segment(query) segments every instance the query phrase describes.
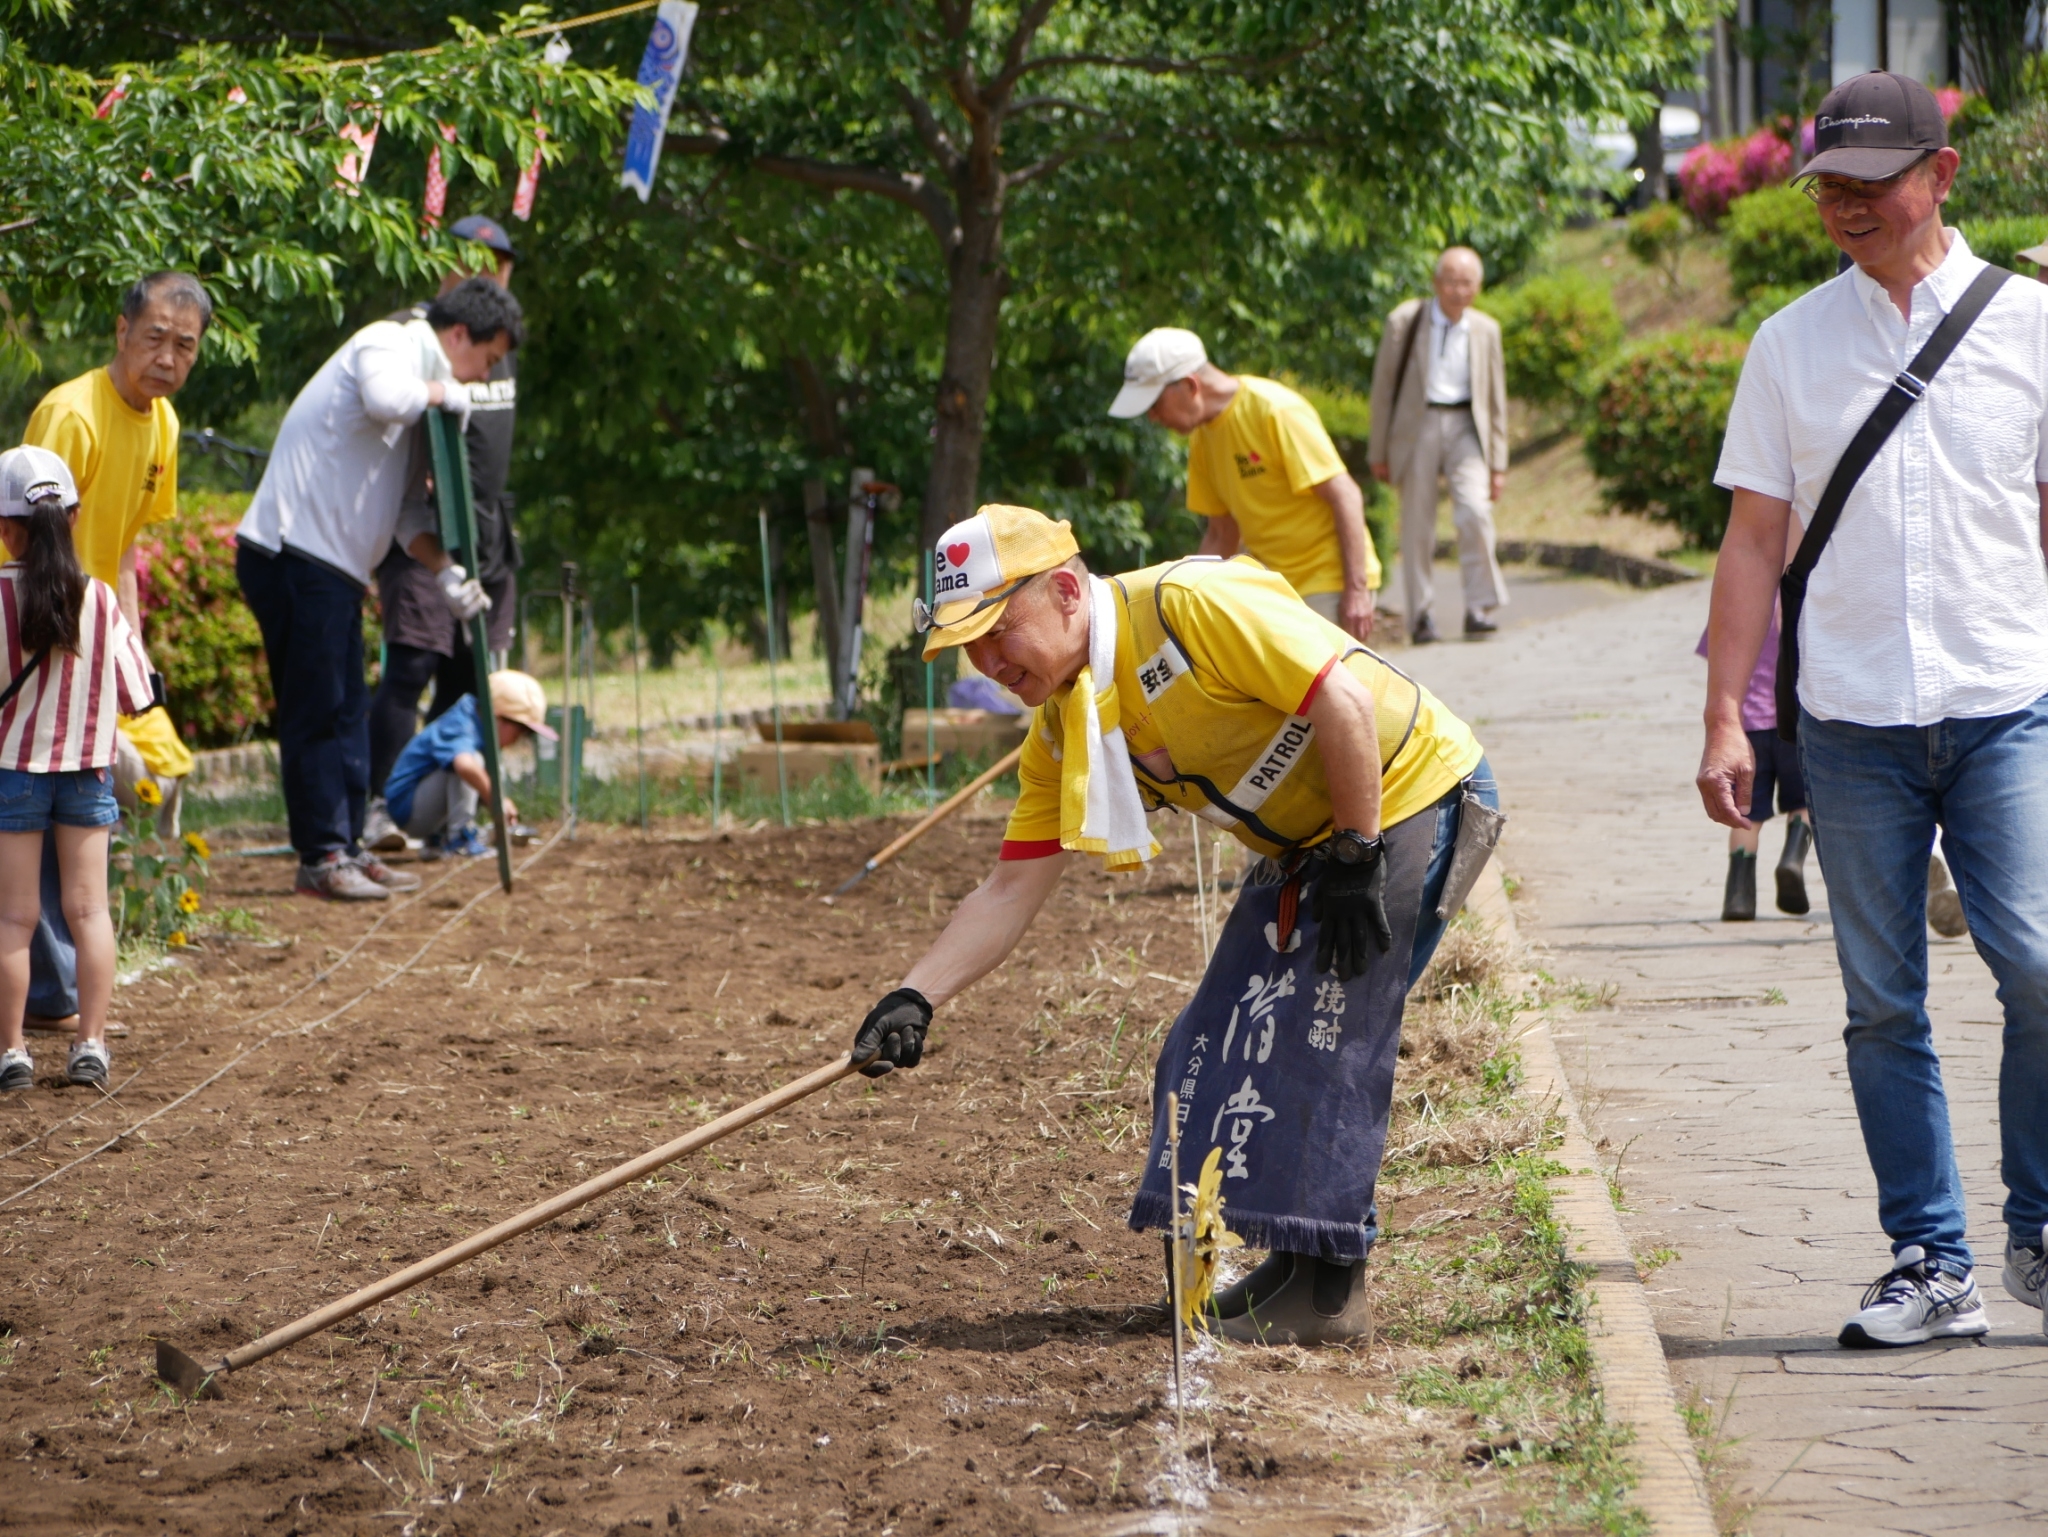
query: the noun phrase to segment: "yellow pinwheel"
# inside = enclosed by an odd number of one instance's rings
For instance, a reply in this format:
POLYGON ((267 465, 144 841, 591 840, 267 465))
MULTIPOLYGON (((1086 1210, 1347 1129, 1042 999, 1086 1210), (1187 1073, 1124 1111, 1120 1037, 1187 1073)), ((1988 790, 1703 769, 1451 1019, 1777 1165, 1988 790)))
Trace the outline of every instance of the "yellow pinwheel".
POLYGON ((1181 1187, 1192 1198, 1192 1207, 1186 1220, 1186 1240, 1175 1244, 1183 1322, 1190 1328, 1197 1327, 1214 1293, 1214 1280, 1222 1252, 1243 1246, 1243 1238, 1229 1230, 1223 1218, 1224 1199, 1221 1194, 1221 1148, 1212 1148, 1203 1164, 1196 1184, 1181 1187))

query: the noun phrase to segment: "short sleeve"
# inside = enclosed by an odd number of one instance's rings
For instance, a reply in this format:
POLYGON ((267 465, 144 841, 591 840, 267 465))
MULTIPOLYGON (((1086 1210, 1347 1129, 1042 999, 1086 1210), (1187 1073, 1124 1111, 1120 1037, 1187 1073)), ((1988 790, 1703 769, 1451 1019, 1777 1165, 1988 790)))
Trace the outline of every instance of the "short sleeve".
POLYGON ((1018 768, 1020 792, 1006 827, 1000 858, 1007 860, 1043 857, 1060 852, 1060 808, 1059 767, 1042 724, 1042 713, 1034 711, 1018 768))
POLYGON ((1346 472, 1346 467, 1313 406, 1297 396, 1276 402, 1270 419, 1274 445, 1284 464, 1290 489, 1299 495, 1346 472))
POLYGON ((24 444, 45 448, 57 454, 71 470, 82 495, 89 489, 97 468, 97 445, 89 422, 82 414, 68 406, 54 403, 47 397, 32 414, 22 440, 24 444))
POLYGON ((169 521, 178 514, 177 498, 180 436, 180 421, 168 398, 157 401, 158 410, 158 450, 163 468, 155 482, 155 490, 142 510, 142 522, 146 525, 169 521))
POLYGON ((1746 490, 1791 502, 1796 485, 1787 413, 1782 403, 1776 367, 1776 351, 1768 321, 1749 351, 1736 389, 1714 482, 1729 490, 1746 490))
POLYGON ((1166 610, 1193 664, 1232 690, 1292 715, 1306 710, 1323 678, 1348 647, 1347 637, 1308 608, 1278 576, 1246 567, 1165 588, 1166 610))
POLYGON ((1230 510, 1222 499, 1209 468, 1210 447, 1214 439, 1214 432, 1206 426, 1196 430, 1189 439, 1186 485, 1186 503, 1189 510, 1197 515, 1211 517, 1229 515, 1230 510))

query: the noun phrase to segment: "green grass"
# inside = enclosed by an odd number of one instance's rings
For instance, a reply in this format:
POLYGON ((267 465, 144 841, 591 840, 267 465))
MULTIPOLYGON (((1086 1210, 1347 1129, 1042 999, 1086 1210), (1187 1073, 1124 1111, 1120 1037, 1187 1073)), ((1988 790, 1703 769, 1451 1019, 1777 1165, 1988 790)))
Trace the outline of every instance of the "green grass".
POLYGON ((286 820, 286 810, 280 786, 274 780, 266 787, 216 799, 196 795, 187 797, 181 809, 181 826, 184 830, 203 831, 219 827, 245 824, 283 824, 286 820))

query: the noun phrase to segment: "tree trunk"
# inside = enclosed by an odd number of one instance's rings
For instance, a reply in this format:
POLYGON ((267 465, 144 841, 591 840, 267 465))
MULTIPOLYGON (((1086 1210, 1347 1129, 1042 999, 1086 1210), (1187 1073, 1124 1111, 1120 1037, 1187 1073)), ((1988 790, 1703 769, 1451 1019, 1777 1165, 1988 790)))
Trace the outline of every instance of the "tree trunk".
POLYGON ((922 518, 922 545, 929 549, 948 526, 971 515, 978 502, 978 480, 1001 302, 1007 285, 1001 258, 1001 195, 977 198, 960 196, 961 240, 951 257, 944 371, 937 391, 934 442, 922 518))

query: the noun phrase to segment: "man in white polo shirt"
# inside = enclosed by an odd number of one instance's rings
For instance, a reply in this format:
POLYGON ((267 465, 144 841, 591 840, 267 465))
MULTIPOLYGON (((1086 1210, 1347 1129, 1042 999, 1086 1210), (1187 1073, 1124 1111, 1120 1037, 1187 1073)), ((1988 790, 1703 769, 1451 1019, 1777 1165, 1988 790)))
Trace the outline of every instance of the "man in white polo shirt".
POLYGON ((2005 280, 1937 371, 1918 356, 1952 311, 1969 312, 1997 276, 1940 217, 1959 165, 1931 93, 1911 78, 1872 71, 1834 90, 1817 113, 1816 154, 1802 172, 1828 234, 1856 265, 1769 319, 1755 337, 1733 405, 1717 479, 1734 497, 1712 593, 1706 742, 1697 785, 1714 820, 1745 829, 1753 761, 1738 706, 1769 624, 1794 511, 1809 526, 1852 437, 1887 397, 1904 412, 1855 484, 1812 572, 1796 626, 1797 734, 1847 997, 1847 1068, 1894 1260, 1841 1331, 1843 1345, 1899 1345, 1987 1330, 1927 1008, 1926 887, 1929 850, 1938 825, 1977 947, 1996 977, 2006 1017, 1999 1114, 2008 1244, 2003 1284, 2017 1298, 2041 1305, 2048 1198, 2048 588, 2042 553, 2048 506, 2048 289, 2005 280))

